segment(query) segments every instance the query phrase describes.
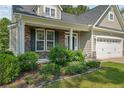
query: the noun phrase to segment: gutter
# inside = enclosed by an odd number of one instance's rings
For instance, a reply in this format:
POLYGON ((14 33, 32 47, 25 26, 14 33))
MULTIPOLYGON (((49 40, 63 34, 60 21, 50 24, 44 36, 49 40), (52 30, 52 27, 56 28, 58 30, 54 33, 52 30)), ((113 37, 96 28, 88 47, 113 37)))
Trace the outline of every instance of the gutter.
MULTIPOLYGON (((97 27, 92 28, 96 31, 103 30, 101 31, 107 32, 111 32, 115 33, 124 34, 124 32, 113 30, 106 29, 97 27)), ((122 31, 123 31, 123 30, 122 29, 122 31)))

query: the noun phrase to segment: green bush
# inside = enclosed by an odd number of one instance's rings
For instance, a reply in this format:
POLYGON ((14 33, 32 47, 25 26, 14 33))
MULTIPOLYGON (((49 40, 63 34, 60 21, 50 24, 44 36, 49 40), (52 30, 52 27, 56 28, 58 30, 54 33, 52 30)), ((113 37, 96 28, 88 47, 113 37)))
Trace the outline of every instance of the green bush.
POLYGON ((68 51, 67 58, 67 59, 69 62, 77 60, 75 58, 75 52, 72 50, 68 50, 67 53, 68 51))
POLYGON ((0 86, 2 84, 6 84, 11 82, 12 80, 16 79, 17 75, 18 77, 20 72, 20 67, 18 61, 18 59, 14 56, 7 54, 0 54, 0 86))
POLYGON ((75 57, 76 61, 83 62, 85 61, 85 57, 83 52, 80 50, 79 50, 75 52, 75 55, 76 59, 75 57))
POLYGON ((68 75, 79 74, 86 71, 87 69, 84 63, 80 62, 70 62, 68 65, 68 66, 62 68, 61 70, 62 74, 68 75))
POLYGON ((68 52, 67 49, 59 45, 55 46, 50 52, 48 57, 49 57, 50 62, 55 63, 59 65, 64 66, 67 64, 67 56, 68 52))
POLYGON ((50 73, 43 73, 42 72, 41 77, 44 81, 49 81, 53 79, 54 77, 55 76, 50 73))
POLYGON ((30 76, 25 77, 25 79, 24 79, 27 84, 32 85, 34 82, 32 75, 28 75, 30 76))
POLYGON ((0 54, 6 54, 13 55, 14 57, 14 53, 12 51, 6 50, 2 50, 4 51, 0 51, 0 54))
POLYGON ((60 73, 60 66, 54 63, 47 63, 49 64, 45 64, 40 70, 40 74, 46 74, 50 73, 51 74, 56 75, 60 73))
POLYGON ((97 60, 94 60, 86 62, 86 66, 89 68, 96 68, 100 67, 100 62, 96 61, 97 60))
POLYGON ((40 70, 39 72, 43 80, 48 81, 53 79, 55 75, 59 75, 60 73, 60 66, 54 63, 48 63, 50 64, 45 64, 40 70))
POLYGON ((36 68, 37 64, 36 63, 38 59, 38 54, 37 54, 34 52, 26 52, 26 53, 19 56, 18 57, 20 64, 22 72, 23 71, 34 70, 36 68))
POLYGON ((69 62, 74 61, 84 62, 85 61, 85 57, 82 51, 80 50, 76 51, 70 50, 68 50, 68 56, 67 54, 68 61, 71 61, 69 62))

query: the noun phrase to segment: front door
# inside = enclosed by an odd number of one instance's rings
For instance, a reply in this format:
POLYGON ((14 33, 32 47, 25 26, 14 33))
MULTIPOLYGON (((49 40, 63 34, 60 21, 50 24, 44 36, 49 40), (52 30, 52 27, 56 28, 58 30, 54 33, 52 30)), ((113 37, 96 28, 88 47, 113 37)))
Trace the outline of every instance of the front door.
MULTIPOLYGON (((73 42, 72 49, 74 50, 78 50, 78 35, 77 34, 73 34, 72 41, 73 42)), ((65 46, 68 50, 70 46, 70 37, 67 33, 65 36, 65 46)))

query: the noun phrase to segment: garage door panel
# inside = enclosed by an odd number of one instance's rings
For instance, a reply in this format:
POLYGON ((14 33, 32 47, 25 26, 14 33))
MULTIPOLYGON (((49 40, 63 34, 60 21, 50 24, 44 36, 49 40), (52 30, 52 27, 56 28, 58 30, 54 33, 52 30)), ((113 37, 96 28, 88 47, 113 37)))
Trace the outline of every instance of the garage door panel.
POLYGON ((121 57, 122 55, 122 41, 118 39, 110 39, 102 38, 98 38, 96 44, 96 58, 99 59, 103 59, 117 57, 121 57))

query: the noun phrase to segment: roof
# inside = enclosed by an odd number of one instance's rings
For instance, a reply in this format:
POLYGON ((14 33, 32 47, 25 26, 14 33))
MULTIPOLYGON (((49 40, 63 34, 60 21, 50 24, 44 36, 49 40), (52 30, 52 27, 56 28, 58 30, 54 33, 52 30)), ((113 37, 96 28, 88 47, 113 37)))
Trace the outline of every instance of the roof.
POLYGON ((99 18, 108 7, 110 5, 100 5, 96 7, 87 12, 80 15, 79 16, 66 13, 62 13, 62 20, 66 21, 67 22, 71 22, 76 23, 89 25, 93 25, 99 18))
MULTIPOLYGON (((67 13, 62 12, 62 15, 61 20, 62 20, 69 23, 73 23, 82 24, 91 25, 95 24, 95 23, 100 17, 108 7, 110 5, 101 5, 97 6, 89 11, 78 16, 79 15, 74 15, 67 13)), ((13 5, 13 12, 20 13, 28 14, 29 15, 33 15, 37 16, 38 15, 34 12, 33 11, 33 7, 34 9, 35 5, 13 5)), ((43 17, 42 15, 41 17, 43 17)))

